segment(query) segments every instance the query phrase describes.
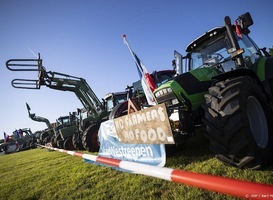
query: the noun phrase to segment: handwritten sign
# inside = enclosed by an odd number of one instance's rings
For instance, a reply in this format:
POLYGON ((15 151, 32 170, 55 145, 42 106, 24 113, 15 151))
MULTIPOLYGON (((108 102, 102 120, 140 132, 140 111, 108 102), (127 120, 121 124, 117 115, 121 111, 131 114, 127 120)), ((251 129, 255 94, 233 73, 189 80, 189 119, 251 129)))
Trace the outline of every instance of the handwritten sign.
POLYGON ((117 134, 120 140, 120 142, 134 144, 174 144, 174 141, 165 105, 160 103, 159 105, 151 107, 114 119, 114 123, 117 134))

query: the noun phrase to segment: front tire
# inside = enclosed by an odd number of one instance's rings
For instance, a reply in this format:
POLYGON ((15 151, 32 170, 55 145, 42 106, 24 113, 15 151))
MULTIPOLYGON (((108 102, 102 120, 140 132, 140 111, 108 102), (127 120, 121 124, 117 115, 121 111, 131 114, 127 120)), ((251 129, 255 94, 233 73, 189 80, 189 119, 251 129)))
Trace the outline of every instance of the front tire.
POLYGON ((42 145, 45 145, 46 144, 46 140, 45 140, 49 135, 50 134, 46 131, 44 132, 42 132, 40 136, 40 140, 42 145))
POLYGON ((127 114, 128 114, 128 101, 125 101, 121 103, 116 105, 112 110, 109 115, 109 119, 112 120, 110 119, 115 119, 115 118, 123 116, 127 114))
POLYGON ((83 145, 84 148, 90 152, 98 152, 100 147, 100 145, 98 139, 98 133, 100 125, 100 123, 91 125, 84 131, 82 139, 83 145))
POLYGON ((63 149, 63 145, 64 141, 61 136, 59 132, 56 136, 56 144, 58 148, 63 149))
POLYGON ((206 103, 203 107, 205 111, 204 121, 207 129, 207 135, 210 141, 210 149, 216 153, 218 159, 229 166, 234 166, 240 168, 260 169, 266 166, 270 163, 272 158, 273 141, 272 130, 273 132, 272 123, 273 117, 271 109, 264 94, 253 78, 249 77, 237 77, 216 83, 216 85, 209 88, 209 94, 205 95, 206 103))

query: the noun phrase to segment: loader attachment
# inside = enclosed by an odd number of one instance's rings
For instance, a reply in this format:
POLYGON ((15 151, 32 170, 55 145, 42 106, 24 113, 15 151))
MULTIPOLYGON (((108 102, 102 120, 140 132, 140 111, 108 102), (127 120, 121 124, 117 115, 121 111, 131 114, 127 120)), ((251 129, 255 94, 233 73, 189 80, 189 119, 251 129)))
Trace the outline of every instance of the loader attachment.
POLYGON ((8 70, 13 71, 37 71, 38 73, 38 79, 15 79, 11 81, 11 83, 14 88, 27 89, 40 89, 41 84, 42 85, 45 85, 45 78, 47 77, 47 73, 45 67, 43 67, 42 63, 42 59, 40 59, 40 55, 39 53, 38 59, 11 59, 6 62, 6 66, 8 70))
POLYGON ((11 81, 11 85, 15 88, 24 89, 40 89, 40 87, 39 80, 29 79, 15 79, 11 81))
POLYGON ((38 59, 11 59, 6 62, 6 67, 11 71, 40 71, 40 69, 42 66, 42 61, 39 57, 38 59))

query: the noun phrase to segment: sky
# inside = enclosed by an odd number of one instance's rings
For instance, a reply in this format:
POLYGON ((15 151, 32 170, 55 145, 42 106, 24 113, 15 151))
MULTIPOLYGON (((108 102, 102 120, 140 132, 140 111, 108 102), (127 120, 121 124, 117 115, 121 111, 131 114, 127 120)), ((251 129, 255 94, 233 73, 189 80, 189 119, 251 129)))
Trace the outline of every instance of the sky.
POLYGON ((127 48, 122 39, 124 33, 133 50, 142 61, 149 72, 166 69, 172 69, 171 62, 175 49, 184 55, 187 45, 202 34, 216 26, 224 26, 224 16, 230 16, 233 21, 244 12, 250 12, 254 22, 250 35, 259 47, 271 48, 273 44, 273 16, 272 12, 273 0, 263 0, 259 1, 251 0, 193 0, 189 1, 173 0, 162 1, 158 0, 48 0, 0 0, 0 89, 1 93, 0 104, 0 138, 3 138, 3 131, 10 135, 15 129, 24 128, 31 128, 32 132, 45 129, 46 125, 44 123, 32 121, 27 115, 26 102, 30 105, 32 113, 46 118, 53 122, 58 118, 83 107, 74 93, 53 90, 44 86, 39 90, 27 90, 12 88, 11 81, 16 78, 37 78, 37 72, 13 72, 8 70, 5 65, 6 61, 10 59, 35 59, 35 54, 40 53, 44 66, 47 70, 84 78, 100 100, 106 93, 124 91, 126 86, 139 79, 135 64, 127 48))

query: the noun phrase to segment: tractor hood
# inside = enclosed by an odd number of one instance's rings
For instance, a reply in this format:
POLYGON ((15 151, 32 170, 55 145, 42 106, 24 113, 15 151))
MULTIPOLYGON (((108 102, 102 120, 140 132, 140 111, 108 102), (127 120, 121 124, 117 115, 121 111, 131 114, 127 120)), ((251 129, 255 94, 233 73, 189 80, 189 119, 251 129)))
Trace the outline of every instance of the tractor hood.
POLYGON ((212 67, 206 67, 204 68, 199 68, 183 74, 177 76, 172 80, 168 81, 167 83, 163 84, 154 91, 154 95, 156 99, 158 104, 165 102, 169 106, 175 106, 180 105, 185 107, 188 109, 196 110, 204 101, 204 95, 208 89, 214 81, 212 77, 219 74, 218 70, 212 67))

